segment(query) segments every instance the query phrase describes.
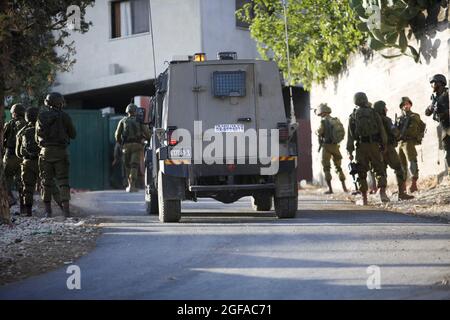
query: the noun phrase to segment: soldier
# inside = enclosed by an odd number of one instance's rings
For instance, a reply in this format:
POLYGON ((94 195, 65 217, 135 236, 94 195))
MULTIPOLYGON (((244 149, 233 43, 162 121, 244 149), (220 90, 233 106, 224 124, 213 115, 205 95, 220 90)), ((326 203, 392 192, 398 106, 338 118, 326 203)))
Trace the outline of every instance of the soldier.
POLYGON ((431 78, 430 82, 432 86, 433 90, 433 94, 431 97, 432 102, 430 106, 429 105, 425 111, 425 115, 429 116, 433 115, 433 119, 438 122, 439 122, 443 133, 441 138, 443 143, 443 146, 446 152, 447 171, 450 177, 450 130, 449 99, 448 88, 446 88, 447 81, 445 76, 441 74, 436 74, 431 78))
POLYGON ((417 182, 419 175, 416 146, 419 133, 421 120, 419 114, 411 112, 412 102, 408 97, 402 97, 399 106, 402 111, 402 115, 398 121, 398 128, 400 131, 400 136, 399 155, 402 166, 405 173, 405 179, 408 175, 408 168, 407 163, 409 163, 409 169, 411 176, 411 185, 409 189, 410 193, 412 193, 418 190, 417 186, 417 182))
POLYGON ((387 145, 385 151, 384 149, 383 158, 386 171, 388 165, 394 170, 396 175, 398 188, 398 200, 409 200, 415 197, 406 194, 406 181, 405 174, 402 167, 399 157, 396 151, 397 144, 397 139, 400 133, 398 129, 392 121, 391 118, 387 117, 387 109, 385 101, 378 101, 374 103, 374 110, 380 115, 383 122, 384 128, 387 134, 387 145))
POLYGON ((380 116, 372 108, 365 93, 359 92, 354 95, 354 103, 356 106, 349 118, 349 125, 347 133, 348 137, 347 144, 347 149, 350 161, 354 160, 353 153, 356 143, 356 161, 358 169, 358 181, 363 199, 363 204, 367 206, 367 193, 368 189, 367 180, 367 173, 371 165, 375 172, 378 186, 380 190, 380 198, 382 202, 386 202, 390 201, 386 194, 386 173, 383 162, 381 150, 385 150, 387 143, 387 136, 380 116))
MULTIPOLYGON (((11 108, 12 119, 5 124, 4 127, 3 145, 5 149, 3 161, 6 182, 9 198, 10 196, 10 205, 13 205, 16 201, 13 195, 12 190, 15 183, 20 197, 21 193, 20 178, 20 159, 15 155, 16 136, 19 130, 25 126, 26 122, 24 118, 25 108, 22 104, 14 104, 11 108)), ((20 201, 20 212, 23 213, 25 209, 22 201, 20 201)))
POLYGON ((69 157, 67 151, 70 140, 76 138, 76 130, 69 115, 61 110, 64 105, 64 99, 62 95, 56 92, 46 95, 45 104, 49 109, 39 114, 36 126, 36 139, 40 148, 39 161, 39 169, 41 178, 42 190, 42 196, 47 217, 51 217, 52 213, 51 205, 52 193, 52 186, 55 179, 60 192, 62 206, 65 217, 70 217, 70 212, 69 205, 70 197, 69 174, 69 157))
POLYGON ((123 157, 123 161, 125 168, 125 175, 128 180, 128 185, 126 189, 127 192, 138 192, 137 186, 138 170, 143 149, 142 139, 150 140, 150 132, 149 128, 137 120, 136 116, 137 112, 137 106, 133 104, 129 104, 126 109, 127 116, 122 119, 118 124, 115 134, 116 142, 122 145, 123 157))
MULTIPOLYGON (((38 159, 40 150, 35 138, 35 124, 37 120, 39 109, 32 107, 26 110, 25 115, 25 119, 28 123, 17 133, 16 140, 16 156, 21 159, 21 181, 23 188, 23 194, 22 196, 25 207, 25 212, 27 216, 32 216, 33 197, 39 177, 38 159)), ((52 186, 53 196, 57 204, 62 208, 59 191, 54 183, 52 186)))
POLYGON ((331 165, 330 160, 333 160, 336 171, 342 184, 343 191, 347 192, 345 181, 346 178, 341 167, 342 156, 340 152, 340 147, 339 143, 341 138, 335 139, 335 136, 339 135, 345 136, 345 131, 340 121, 336 118, 332 118, 330 115, 332 111, 330 107, 326 104, 320 104, 318 108, 317 115, 322 117, 321 123, 319 129, 316 131, 319 138, 320 145, 320 149, 322 149, 322 164, 326 182, 328 186, 328 190, 324 194, 332 194, 333 192, 331 183, 332 177, 331 172, 331 165), (337 134, 335 134, 336 131, 341 131, 337 134), (339 121, 339 124, 335 123, 339 121))

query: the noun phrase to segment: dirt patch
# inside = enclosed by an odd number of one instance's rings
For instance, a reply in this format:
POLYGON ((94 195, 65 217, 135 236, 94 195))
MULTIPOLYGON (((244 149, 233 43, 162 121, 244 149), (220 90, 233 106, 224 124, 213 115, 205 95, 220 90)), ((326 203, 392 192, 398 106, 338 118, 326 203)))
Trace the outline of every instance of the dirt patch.
MULTIPOLYGON (((387 193, 391 201, 388 203, 382 203, 379 198, 379 194, 368 194, 369 207, 376 207, 384 210, 402 213, 412 215, 438 219, 446 222, 450 222, 450 179, 446 178, 439 183, 437 178, 431 176, 430 178, 420 179, 418 185, 419 191, 412 194, 415 198, 407 201, 398 201, 397 186, 391 184, 388 188, 387 193)), ((361 195, 353 195, 350 193, 337 192, 327 196, 331 199, 344 200, 357 204, 361 204, 361 195)), ((319 188, 311 191, 321 193, 327 190, 324 188, 319 188)))
POLYGON ((64 219, 58 207, 53 208, 54 217, 45 219, 42 206, 39 202, 31 218, 13 214, 18 211, 18 207, 11 207, 13 226, 0 225, 0 285, 17 281, 36 275, 54 270, 64 265, 72 264, 77 259, 91 251, 95 246, 97 237, 101 234, 100 221, 92 217, 88 217, 77 208, 71 206, 72 218, 64 219))

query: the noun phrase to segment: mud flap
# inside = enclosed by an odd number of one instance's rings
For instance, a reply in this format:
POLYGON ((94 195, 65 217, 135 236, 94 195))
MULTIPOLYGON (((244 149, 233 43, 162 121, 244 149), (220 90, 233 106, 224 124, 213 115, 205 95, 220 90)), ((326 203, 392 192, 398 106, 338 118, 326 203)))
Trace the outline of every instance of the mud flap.
POLYGON ((160 172, 158 178, 161 179, 163 195, 164 200, 185 200, 185 179, 172 176, 164 174, 165 173, 160 172))
POLYGON ((281 198, 286 197, 296 197, 298 193, 297 177, 296 176, 295 171, 290 171, 292 172, 288 172, 278 173, 275 177, 275 183, 276 187, 275 192, 275 197, 281 198))

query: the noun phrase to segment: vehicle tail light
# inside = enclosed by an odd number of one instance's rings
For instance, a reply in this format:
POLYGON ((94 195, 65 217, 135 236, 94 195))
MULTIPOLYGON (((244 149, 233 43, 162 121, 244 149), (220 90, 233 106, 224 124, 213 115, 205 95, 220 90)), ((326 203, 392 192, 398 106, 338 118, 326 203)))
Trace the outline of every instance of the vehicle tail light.
POLYGON ((280 142, 284 142, 288 141, 289 137, 288 123, 278 123, 277 126, 279 130, 279 140, 280 142))
POLYGON ((178 144, 180 142, 174 137, 173 136, 173 132, 178 128, 171 126, 173 127, 169 127, 167 133, 167 141, 169 146, 174 146, 178 144))

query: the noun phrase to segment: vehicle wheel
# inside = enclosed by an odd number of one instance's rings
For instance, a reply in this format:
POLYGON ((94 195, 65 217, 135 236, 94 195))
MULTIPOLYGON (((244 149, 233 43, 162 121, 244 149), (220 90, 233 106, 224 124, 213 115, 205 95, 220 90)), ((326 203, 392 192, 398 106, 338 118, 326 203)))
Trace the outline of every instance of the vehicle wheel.
POLYGON ((178 222, 181 218, 181 200, 164 200, 163 195, 163 188, 162 184, 163 184, 164 175, 159 171, 158 180, 158 196, 159 216, 159 220, 164 223, 169 222, 178 222))
POLYGON ((253 196, 252 199, 252 208, 256 211, 270 211, 272 206, 272 196, 268 195, 266 196, 259 196, 257 197, 253 196))
POLYGON ((293 218, 295 217, 298 206, 298 196, 294 197, 274 198, 274 205, 276 214, 279 219, 293 218))
POLYGON ((157 215, 159 212, 158 198, 157 194, 153 193, 151 193, 150 196, 150 201, 146 201, 146 213, 149 215, 157 215))

